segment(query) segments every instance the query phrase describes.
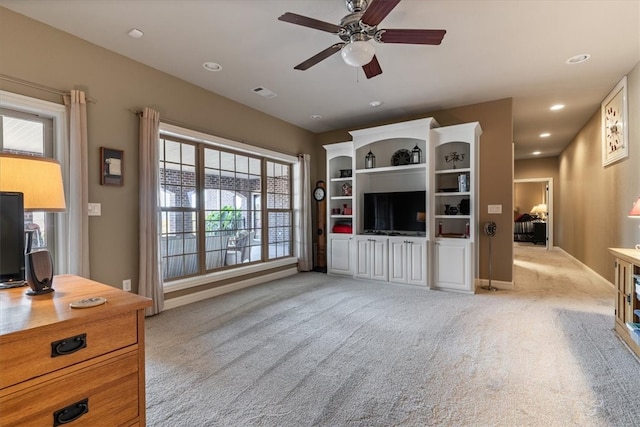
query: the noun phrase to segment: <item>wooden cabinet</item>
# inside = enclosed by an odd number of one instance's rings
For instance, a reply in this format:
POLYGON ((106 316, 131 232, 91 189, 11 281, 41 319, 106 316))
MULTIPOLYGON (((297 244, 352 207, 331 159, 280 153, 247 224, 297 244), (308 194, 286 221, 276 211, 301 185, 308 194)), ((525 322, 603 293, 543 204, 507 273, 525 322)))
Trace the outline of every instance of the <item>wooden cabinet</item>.
POLYGON ((37 296, 25 296, 25 287, 0 291, 0 364, 2 371, 0 378, 0 425, 59 425, 70 422, 79 426, 110 425, 145 426, 144 323, 144 308, 152 303, 149 299, 86 279, 71 275, 55 276, 53 286, 56 292, 37 296), (95 307, 79 309, 70 308, 69 303, 92 297, 105 297, 106 303, 95 307))
POLYGON ((427 245, 426 238, 389 237, 389 281, 399 283, 404 283, 423 286, 427 285, 427 245))
POLYGON ((615 313, 615 329, 618 334, 629 346, 634 351, 637 356, 640 356, 640 332, 636 330, 632 331, 635 325, 640 324, 640 251, 634 249, 614 248, 610 248, 610 252, 616 257, 615 266, 615 284, 616 290, 615 313))
POLYGON ((386 281, 388 280, 388 238, 358 236, 355 240, 355 269, 354 273, 355 277, 386 281))

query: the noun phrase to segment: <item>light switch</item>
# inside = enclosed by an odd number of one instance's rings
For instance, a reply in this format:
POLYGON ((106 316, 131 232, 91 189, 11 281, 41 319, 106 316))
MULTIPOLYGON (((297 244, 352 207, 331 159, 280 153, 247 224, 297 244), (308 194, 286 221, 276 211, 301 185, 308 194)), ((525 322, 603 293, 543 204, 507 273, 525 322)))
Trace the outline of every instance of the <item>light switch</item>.
POLYGON ((99 203, 88 203, 88 216, 101 216, 101 204, 99 203))
POLYGON ((502 214, 502 205, 488 205, 488 214, 502 214))

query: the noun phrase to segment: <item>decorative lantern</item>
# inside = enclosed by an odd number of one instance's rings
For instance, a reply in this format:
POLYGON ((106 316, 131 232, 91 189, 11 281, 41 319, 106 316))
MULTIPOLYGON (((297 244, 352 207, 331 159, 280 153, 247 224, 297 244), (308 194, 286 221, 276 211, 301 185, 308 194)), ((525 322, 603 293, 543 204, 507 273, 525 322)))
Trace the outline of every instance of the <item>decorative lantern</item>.
POLYGON ((365 157, 365 167, 366 169, 375 168, 375 156, 370 150, 365 157))
POLYGON ((411 163, 413 164, 417 164, 421 163, 421 154, 422 152, 420 148, 416 144, 412 151, 411 152, 411 163))

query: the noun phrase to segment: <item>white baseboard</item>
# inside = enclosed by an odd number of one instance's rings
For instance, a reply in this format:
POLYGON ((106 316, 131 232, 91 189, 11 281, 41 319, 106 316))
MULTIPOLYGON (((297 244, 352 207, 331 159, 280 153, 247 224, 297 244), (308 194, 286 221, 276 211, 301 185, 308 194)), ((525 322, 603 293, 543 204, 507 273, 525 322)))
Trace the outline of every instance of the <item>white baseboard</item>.
POLYGON ((165 310, 171 309, 196 302, 238 290, 270 281, 298 274, 297 266, 292 268, 240 281, 229 284, 182 296, 165 300, 164 307, 165 310))
POLYGON ((569 257, 574 261, 592 273, 599 278, 606 284, 615 289, 615 285, 585 264, 581 261, 576 258, 571 254, 566 251, 560 247, 554 245, 553 249, 556 250, 560 251, 569 257))

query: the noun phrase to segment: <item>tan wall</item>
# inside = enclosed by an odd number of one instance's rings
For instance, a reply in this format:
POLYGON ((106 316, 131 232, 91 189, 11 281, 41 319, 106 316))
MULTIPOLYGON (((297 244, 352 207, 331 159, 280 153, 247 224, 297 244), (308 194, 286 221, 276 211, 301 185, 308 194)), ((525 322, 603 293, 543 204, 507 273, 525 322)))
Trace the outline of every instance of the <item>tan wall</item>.
POLYGON ((533 207, 542 203, 546 203, 546 183, 538 182, 524 182, 518 183, 514 186, 514 215, 517 215, 527 213, 531 213, 533 207))
POLYGON ((562 214, 556 216, 558 223, 555 240, 561 248, 613 283, 613 258, 608 252, 607 247, 631 247, 640 241, 640 221, 627 218, 631 205, 640 195, 640 106, 640 63, 628 75, 629 139, 629 157, 606 167, 602 167, 601 150, 601 123, 600 112, 598 110, 559 157, 559 177, 562 196, 562 214))
MULTIPOLYGON (((149 106, 159 111, 162 118, 183 123, 187 127, 235 140, 291 154, 306 152, 317 158, 317 151, 325 151, 314 144, 315 136, 309 132, 143 65, 65 33, 0 7, 0 73, 61 90, 82 89, 98 103, 88 105, 89 175, 89 201, 102 204, 102 216, 89 218, 91 276, 94 279, 120 288, 123 279, 131 278, 135 290, 138 278, 138 119, 130 110, 149 106), (101 146, 125 150, 125 187, 100 186, 99 181, 99 151, 101 146)), ((0 80, 0 89, 54 102, 61 103, 60 96, 0 80)), ((313 167, 310 175, 314 178, 319 174, 313 167)))
MULTIPOLYGON (((484 223, 491 220, 496 222, 498 231, 492 243, 493 258, 492 279, 498 281, 512 282, 513 245, 512 241, 513 171, 513 152, 512 99, 504 99, 439 111, 428 112, 417 116, 399 118, 395 121, 409 120, 425 117, 434 117, 443 126, 478 121, 484 131, 480 140, 480 205, 479 226, 481 231, 484 223), (499 215, 487 215, 488 204, 501 204, 503 213, 499 215)), ((352 140, 347 129, 318 134, 318 142, 320 145, 352 140)), ((481 278, 488 279, 488 238, 480 233, 480 264, 479 274, 481 278)), ((325 170, 325 161, 318 156, 316 166, 320 170, 325 170)), ((364 127, 386 124, 378 122, 364 127)))

